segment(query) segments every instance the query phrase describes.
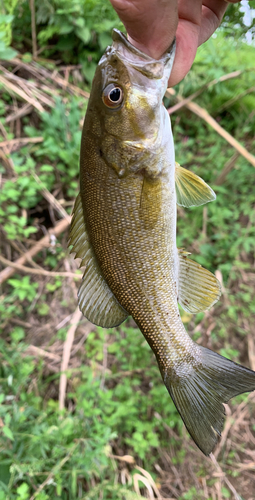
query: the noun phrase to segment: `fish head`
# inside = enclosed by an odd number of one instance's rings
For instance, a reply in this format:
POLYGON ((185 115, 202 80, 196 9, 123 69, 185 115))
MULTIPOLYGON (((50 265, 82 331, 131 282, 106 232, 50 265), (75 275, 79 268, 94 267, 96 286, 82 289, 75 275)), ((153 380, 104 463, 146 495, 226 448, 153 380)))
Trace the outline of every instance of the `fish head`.
MULTIPOLYGON (((98 65, 93 83, 89 107, 93 112, 93 126, 95 133, 101 137, 104 156, 108 163, 114 164, 118 170, 120 164, 128 164, 130 168, 147 155, 148 149, 152 149, 157 140, 162 122, 162 111, 163 107, 162 100, 165 93, 174 58, 175 42, 170 49, 160 60, 156 60, 145 54, 131 44, 122 32, 113 29, 113 44, 107 48, 98 65)), ((127 170, 122 168, 120 175, 127 170)))

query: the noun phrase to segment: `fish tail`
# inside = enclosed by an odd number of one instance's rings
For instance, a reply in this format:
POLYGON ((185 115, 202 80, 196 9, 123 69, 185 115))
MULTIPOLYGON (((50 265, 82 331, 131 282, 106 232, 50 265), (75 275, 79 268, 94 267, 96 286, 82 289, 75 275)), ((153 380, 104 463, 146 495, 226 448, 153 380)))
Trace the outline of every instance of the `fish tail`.
POLYGON ((255 372, 228 359, 204 347, 198 346, 199 352, 199 362, 194 366, 188 363, 184 363, 174 370, 161 371, 164 382, 189 433, 197 445, 204 454, 208 455, 212 452, 218 441, 223 427, 225 412, 223 404, 228 402, 232 397, 245 392, 253 391, 255 388, 255 372))

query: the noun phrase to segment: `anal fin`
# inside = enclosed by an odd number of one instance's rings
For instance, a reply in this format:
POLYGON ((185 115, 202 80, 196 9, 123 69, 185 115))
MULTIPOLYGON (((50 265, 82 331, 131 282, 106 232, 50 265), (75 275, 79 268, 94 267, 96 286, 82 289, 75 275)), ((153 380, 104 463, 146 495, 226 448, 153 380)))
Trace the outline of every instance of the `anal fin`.
POLYGON ((184 207, 199 206, 214 200, 216 199, 216 195, 209 185, 206 184, 204 180, 192 172, 182 167, 177 163, 175 163, 175 184, 176 188, 177 204, 184 207))
POLYGON ((118 302, 105 280, 102 274, 92 247, 90 242, 86 224, 84 219, 82 203, 80 193, 75 202, 69 237, 69 245, 73 245, 71 252, 75 252, 75 258, 82 258, 80 267, 86 265, 86 267, 78 293, 78 301, 80 309, 85 317, 92 323, 105 328, 109 328, 120 325, 129 315, 118 302))
POLYGON ((210 309, 218 300, 221 294, 221 287, 219 282, 215 276, 209 271, 202 267, 201 265, 187 257, 188 253, 180 249, 178 250, 179 264, 178 295, 178 301, 185 311, 192 313, 196 313, 210 309))

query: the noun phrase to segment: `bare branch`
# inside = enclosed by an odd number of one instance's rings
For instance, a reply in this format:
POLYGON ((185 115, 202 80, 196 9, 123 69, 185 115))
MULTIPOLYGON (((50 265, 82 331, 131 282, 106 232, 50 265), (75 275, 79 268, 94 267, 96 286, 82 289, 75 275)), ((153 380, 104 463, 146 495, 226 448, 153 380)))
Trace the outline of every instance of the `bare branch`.
MULTIPOLYGON (((31 258, 41 251, 42 249, 51 245, 51 235, 57 236, 67 229, 71 221, 71 217, 68 219, 64 219, 59 222, 54 228, 50 229, 48 235, 44 236, 41 240, 37 241, 34 246, 30 249, 22 256, 16 260, 14 264, 22 265, 26 262, 29 257, 31 258)), ((12 266, 7 266, 4 270, 0 272, 0 284, 7 280, 15 273, 15 268, 12 266)))
MULTIPOLYGON (((201 118, 208 124, 222 137, 246 159, 250 163, 255 167, 255 158, 252 154, 248 152, 246 148, 240 144, 237 140, 222 127, 218 124, 216 120, 208 113, 206 109, 203 108, 196 103, 189 102, 185 104, 188 109, 201 118)), ((181 101, 183 99, 174 93, 176 92, 172 89, 167 89, 166 95, 168 96, 175 95, 177 100, 181 101)))
POLYGON ((61 411, 64 407, 66 391, 67 381, 67 377, 65 371, 67 370, 70 358, 74 337, 75 332, 77 328, 79 322, 82 316, 82 312, 80 310, 78 306, 73 315, 71 325, 67 333, 66 341, 65 341, 63 349, 63 356, 61 366, 61 371, 59 389, 59 408, 61 411))
POLYGON ((49 271, 42 269, 37 269, 23 266, 23 265, 11 261, 7 259, 0 255, 0 262, 1 262, 5 265, 23 273, 28 274, 44 276, 53 277, 63 277, 80 278, 82 275, 82 273, 74 274, 76 273, 66 272, 57 272, 49 271))

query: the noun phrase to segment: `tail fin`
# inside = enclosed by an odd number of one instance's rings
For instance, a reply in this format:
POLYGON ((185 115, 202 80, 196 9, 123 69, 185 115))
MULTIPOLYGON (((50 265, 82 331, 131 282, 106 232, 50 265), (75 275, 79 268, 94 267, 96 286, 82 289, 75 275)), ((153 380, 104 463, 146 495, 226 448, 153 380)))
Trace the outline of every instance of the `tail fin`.
POLYGON ((223 427, 225 413, 223 403, 227 403, 232 397, 245 392, 253 391, 255 388, 255 372, 247 368, 237 364, 206 348, 199 346, 201 358, 199 364, 194 367, 188 366, 178 368, 178 372, 173 376, 163 375, 165 384, 189 433, 197 445, 204 454, 208 455, 212 452, 218 441, 223 427))

